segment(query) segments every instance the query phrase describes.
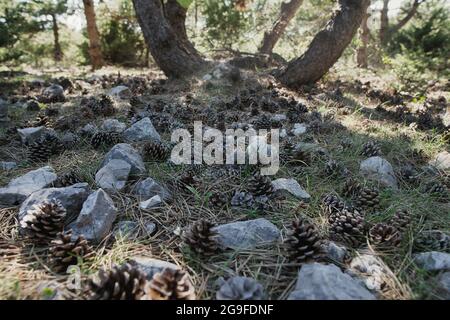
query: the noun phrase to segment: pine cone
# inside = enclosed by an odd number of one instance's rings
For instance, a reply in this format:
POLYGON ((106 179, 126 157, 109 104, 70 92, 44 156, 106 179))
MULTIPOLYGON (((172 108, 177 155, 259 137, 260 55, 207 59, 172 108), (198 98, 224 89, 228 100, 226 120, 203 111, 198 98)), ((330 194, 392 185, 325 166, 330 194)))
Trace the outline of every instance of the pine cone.
POLYGON ((56 273, 65 272, 70 265, 76 265, 78 262, 78 258, 82 258, 84 262, 92 258, 93 252, 92 248, 88 243, 86 239, 82 236, 78 236, 75 241, 71 241, 72 235, 72 231, 70 230, 64 233, 61 232, 57 234, 58 239, 52 241, 49 250, 51 256, 50 261, 56 273))
POLYGON ((83 182, 76 171, 75 170, 71 170, 66 172, 61 175, 53 182, 53 186, 58 188, 65 187, 73 185, 77 183, 83 182))
POLYGON ((94 101, 96 101, 91 105, 92 111, 93 109, 94 114, 100 114, 106 116, 112 116, 116 111, 114 106, 114 102, 110 96, 108 95, 102 94, 99 100, 95 99, 94 101))
POLYGON ((395 212, 395 213, 391 220, 391 225, 395 227, 397 230, 402 231, 408 228, 411 223, 411 215, 409 211, 405 209, 400 209, 395 212))
POLYGON ((340 145, 344 151, 345 150, 346 150, 352 147, 353 146, 353 142, 352 140, 348 138, 345 138, 341 140, 340 145))
POLYGON ((290 162, 293 158, 293 157, 295 146, 293 142, 289 140, 286 140, 284 144, 280 153, 280 160, 283 164, 284 163, 290 162))
POLYGON ((244 208, 261 212, 270 208, 271 206, 270 200, 268 196, 264 195, 258 196, 254 196, 250 193, 246 192, 242 192, 236 191, 231 200, 231 206, 234 208, 244 208))
POLYGON ((44 115, 38 115, 34 120, 30 121, 27 122, 27 126, 32 127, 38 127, 43 126, 50 127, 50 118, 44 115))
POLYGON ((344 184, 341 192, 343 196, 348 198, 352 198, 360 193, 361 188, 362 188, 359 182, 355 180, 350 178, 351 179, 347 179, 344 184))
POLYGON ((198 254, 207 256, 209 255, 213 255, 219 251, 217 239, 217 233, 212 230, 214 224, 206 220, 201 220, 195 221, 187 232, 185 233, 184 238, 185 243, 188 244, 191 249, 198 254))
POLYGON ((379 208, 380 202, 379 196, 379 192, 377 189, 373 188, 369 188, 365 187, 366 188, 362 188, 360 192, 355 201, 355 204, 357 208, 365 210, 373 209, 375 210, 379 208))
POLYGON ((113 266, 110 270, 106 271, 102 269, 98 272, 97 276, 89 280, 87 287, 87 295, 90 300, 140 300, 145 293, 146 275, 136 267, 132 266, 128 262, 120 266, 113 266))
POLYGON ((418 252, 431 251, 437 251, 450 252, 450 236, 442 231, 436 230, 427 230, 420 233, 414 242, 414 251, 418 252))
POLYGON ((432 195, 438 197, 446 198, 448 196, 447 189, 445 185, 437 181, 432 181, 425 185, 424 192, 432 195))
POLYGON ((378 156, 381 155, 381 148, 377 142, 373 141, 369 141, 363 145, 363 149, 360 154, 368 157, 378 156))
POLYGON ((149 141, 144 144, 142 151, 143 156, 144 160, 148 161, 153 160, 164 161, 168 159, 170 155, 170 150, 168 146, 160 142, 154 141, 149 141))
POLYGON ((419 182, 419 173, 413 168, 409 166, 404 166, 402 167, 401 167, 398 173, 399 178, 406 183, 411 184, 415 184, 419 182))
POLYGON ((259 130, 260 129, 271 129, 272 120, 266 115, 262 115, 254 121, 253 122, 254 127, 259 130))
POLYGON ((325 168, 325 174, 328 176, 332 176, 338 174, 340 169, 340 163, 335 160, 330 160, 326 163, 325 168))
POLYGON ((198 184, 199 180, 197 176, 198 175, 198 171, 197 170, 193 168, 189 168, 181 173, 181 174, 174 179, 172 183, 174 187, 180 190, 185 190, 189 188, 187 187, 191 187, 194 186, 198 184))
POLYGON ((401 233, 394 227, 390 225, 383 223, 378 223, 371 228, 369 232, 369 238, 371 242, 380 248, 388 248, 395 247, 399 245, 401 241, 401 233))
POLYGON ((146 298, 150 300, 195 300, 196 298, 193 286, 188 275, 185 271, 167 268, 160 272, 155 274, 147 286, 147 294, 146 298))
POLYGON ((330 214, 336 211, 339 211, 345 208, 345 203, 337 196, 333 194, 327 194, 323 197, 322 202, 323 206, 325 206, 327 213, 330 214))
POLYGON ((101 132, 96 132, 93 136, 91 140, 91 145, 96 149, 100 147, 101 146, 109 146, 114 145, 121 142, 122 140, 120 134, 116 132, 107 132, 99 131, 101 132))
POLYGON ((224 206, 228 203, 228 198, 226 194, 222 192, 217 190, 213 190, 208 200, 209 202, 213 207, 220 208, 224 206))
POLYGON ((53 199, 52 200, 43 202, 35 205, 29 210, 26 213, 20 221, 21 233, 27 237, 38 243, 46 243, 55 238, 56 234, 62 231, 64 224, 64 220, 66 216, 66 210, 59 200, 53 199))
POLYGON ((145 104, 138 96, 134 95, 130 98, 129 104, 130 102, 131 107, 135 108, 136 107, 141 107, 145 106, 145 104))
POLYGON ((295 123, 304 121, 303 120, 304 114, 308 112, 308 108, 303 104, 301 103, 297 103, 294 99, 292 103, 290 101, 289 105, 288 110, 286 114, 291 123, 295 123))
POLYGON ((233 277, 225 281, 223 278, 219 278, 219 283, 220 287, 216 294, 216 300, 261 300, 265 299, 265 294, 262 285, 255 280, 251 278, 245 277, 233 277))
POLYGON ((344 208, 343 210, 335 212, 330 215, 328 220, 330 225, 330 236, 332 240, 339 241, 343 242, 352 246, 359 246, 364 239, 364 235, 366 227, 365 222, 363 217, 357 210, 353 210, 349 208, 344 208))
POLYGON ((267 176, 261 175, 258 173, 256 173, 248 180, 247 189, 250 193, 256 196, 263 195, 270 195, 273 191, 272 183, 270 178, 267 176))
POLYGON ((291 229, 288 231, 287 238, 285 242, 286 248, 290 259, 300 262, 307 262, 319 260, 323 257, 323 249, 322 247, 323 243, 314 225, 309 223, 302 219, 293 220, 291 229))
POLYGON ((29 148, 29 159, 33 162, 44 162, 48 160, 52 156, 60 153, 64 150, 64 146, 60 139, 55 135, 51 133, 45 133, 39 140, 32 144, 29 148))

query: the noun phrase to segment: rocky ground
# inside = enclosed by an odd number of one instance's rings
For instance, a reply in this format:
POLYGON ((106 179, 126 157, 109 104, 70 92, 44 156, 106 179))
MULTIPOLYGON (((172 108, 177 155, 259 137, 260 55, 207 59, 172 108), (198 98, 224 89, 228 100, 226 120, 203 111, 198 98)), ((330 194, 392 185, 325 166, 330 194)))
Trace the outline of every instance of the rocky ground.
POLYGON ((449 185, 450 179, 448 84, 436 81, 420 89, 420 94, 391 90, 382 78, 334 80, 332 76, 316 85, 291 91, 281 87, 269 76, 244 72, 238 73, 221 65, 202 78, 189 81, 167 81, 160 73, 153 70, 137 73, 106 69, 97 74, 49 73, 43 75, 3 73, 0 106, 0 158, 1 162, 0 197, 0 297, 4 299, 97 299, 104 298, 161 299, 448 299, 450 295, 449 185), (260 176, 256 165, 224 166, 188 165, 177 166, 169 161, 171 132, 178 128, 192 129, 194 120, 221 130, 228 128, 279 128, 281 134, 280 169, 275 176, 260 176))

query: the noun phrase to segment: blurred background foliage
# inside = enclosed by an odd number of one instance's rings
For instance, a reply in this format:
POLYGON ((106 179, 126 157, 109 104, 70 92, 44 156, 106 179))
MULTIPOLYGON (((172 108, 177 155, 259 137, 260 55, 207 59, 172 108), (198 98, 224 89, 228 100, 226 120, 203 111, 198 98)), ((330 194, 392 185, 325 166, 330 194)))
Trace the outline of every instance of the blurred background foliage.
MULTIPOLYGON (((17 67, 25 64, 40 67, 85 65, 89 63, 88 44, 82 1, 74 0, 12 0, 0 2, 0 62, 6 67, 17 67), (53 61, 55 52, 51 16, 56 15, 60 37, 59 41, 63 55, 62 60, 58 62, 53 61)), ((370 10, 369 26, 370 30, 370 42, 368 48, 370 65, 376 68, 392 68, 406 81, 425 81, 437 75, 448 77, 448 62, 450 54, 450 6, 447 0, 428 0, 418 8, 418 12, 410 22, 393 36, 387 46, 381 47, 378 41, 378 33, 382 0, 373 0, 370 10)), ((186 0, 182 4, 189 5, 186 23, 188 35, 199 51, 211 58, 221 58, 234 51, 256 52, 265 31, 270 28, 279 13, 281 0, 186 0)), ((103 55, 107 64, 129 67, 138 67, 147 66, 150 59, 143 37, 138 25, 131 0, 95 0, 97 23, 100 34, 103 55)), ((317 31, 324 27, 336 2, 332 0, 305 0, 273 51, 288 60, 298 56, 303 52, 317 31)), ((390 21, 396 21, 404 14, 403 7, 410 5, 410 0, 391 0, 390 21)), ((360 44, 357 36, 346 50, 341 60, 354 62, 355 50, 360 44)))

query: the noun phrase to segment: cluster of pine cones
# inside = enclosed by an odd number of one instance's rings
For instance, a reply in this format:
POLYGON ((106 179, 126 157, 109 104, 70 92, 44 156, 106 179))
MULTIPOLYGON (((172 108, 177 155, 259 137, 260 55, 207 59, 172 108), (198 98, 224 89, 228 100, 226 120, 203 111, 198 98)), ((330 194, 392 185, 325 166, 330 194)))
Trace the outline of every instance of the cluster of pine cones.
POLYGON ((188 274, 182 270, 167 268, 153 275, 152 279, 148 281, 145 274, 136 266, 126 263, 120 266, 114 266, 108 270, 101 269, 96 276, 90 279, 85 286, 84 290, 84 294, 87 299, 94 300, 195 300, 196 297, 193 285, 189 278, 188 274))
POLYGON ((60 201, 53 199, 51 200, 38 203, 31 207, 20 220, 20 233, 26 240, 41 246, 48 247, 50 264, 55 272, 62 273, 66 271, 68 266, 78 264, 78 258, 88 262, 93 256, 93 249, 82 235, 78 236, 73 236, 71 230, 64 232, 66 214, 66 210, 60 201))

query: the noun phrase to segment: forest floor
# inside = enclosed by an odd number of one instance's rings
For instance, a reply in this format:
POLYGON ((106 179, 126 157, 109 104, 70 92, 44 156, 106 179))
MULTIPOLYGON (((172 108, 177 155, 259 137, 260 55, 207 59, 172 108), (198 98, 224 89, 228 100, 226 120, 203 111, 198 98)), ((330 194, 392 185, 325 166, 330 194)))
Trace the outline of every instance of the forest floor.
MULTIPOLYGON (((353 200, 343 196, 342 187, 351 176, 365 186, 376 187, 379 191, 380 207, 364 209, 364 217, 369 224, 388 222, 398 209, 407 209, 412 221, 403 233, 400 246, 381 251, 368 241, 357 247, 348 247, 351 258, 369 251, 379 258, 386 270, 386 284, 377 293, 381 299, 398 299, 439 298, 434 285, 434 276, 415 265, 413 257, 417 250, 431 251, 427 248, 416 249, 415 242, 424 233, 434 229, 448 234, 450 228, 449 175, 426 166, 440 152, 449 151, 449 132, 442 123, 447 110, 450 97, 449 84, 442 81, 430 84, 418 95, 392 91, 390 84, 397 81, 369 71, 352 71, 338 77, 333 73, 314 86, 295 91, 282 88, 269 76, 251 72, 245 73, 248 79, 235 82, 222 79, 215 82, 202 79, 166 82, 159 71, 151 70, 129 71, 107 68, 95 74, 69 70, 22 74, 1 79, 2 98, 10 103, 11 126, 26 127, 43 123, 61 135, 65 132, 79 133, 79 129, 91 122, 100 127, 105 118, 113 118, 130 125, 137 117, 148 114, 164 141, 170 141, 171 131, 177 127, 190 127, 194 120, 202 120, 203 124, 214 128, 229 127, 234 123, 256 123, 266 115, 270 119, 276 114, 288 114, 288 120, 275 125, 287 130, 288 137, 281 139, 282 148, 285 141, 313 143, 325 149, 325 153, 313 154, 299 161, 284 162, 277 174, 270 178, 295 178, 312 197, 307 203, 291 198, 274 200, 270 207, 260 210, 233 207, 228 203, 222 207, 214 207, 209 200, 212 190, 219 190, 228 196, 239 190, 244 190, 252 169, 241 170, 238 177, 225 175, 219 178, 214 173, 218 168, 205 166, 198 169, 196 182, 182 192, 174 192, 173 200, 158 209, 144 210, 139 208, 139 201, 129 192, 136 179, 120 192, 111 195, 119 212, 110 235, 95 247, 95 260, 81 265, 83 276, 89 276, 100 268, 122 263, 136 256, 152 257, 177 264, 190 273, 198 299, 214 299, 217 278, 239 275, 252 277, 262 283, 269 299, 286 299, 295 285, 300 264, 288 260, 284 252, 282 239, 275 245, 248 250, 226 250, 207 258, 196 255, 182 242, 181 231, 201 217, 218 224, 264 217, 280 228, 284 240, 293 219, 304 216, 315 225, 324 239, 328 239, 327 213, 322 200, 326 194, 336 194, 351 204, 353 200), (399 190, 387 188, 360 175, 360 163, 368 157, 361 153, 368 141, 375 141, 380 147, 380 155, 393 165, 399 184, 399 190), (114 99, 115 114, 106 117, 82 113, 83 97, 98 97, 121 83, 133 90, 132 109, 129 99, 114 99), (41 103, 39 111, 26 111, 26 102, 40 95, 43 88, 54 81, 62 83, 63 78, 70 80, 65 102, 41 103), (138 221, 138 230, 132 236, 115 232, 120 221, 138 221), (302 115, 289 115, 289 98, 307 106, 308 112, 302 115), (295 123, 305 123, 308 131, 297 136, 290 134, 295 123), (150 235, 145 229, 147 222, 154 222, 158 229, 150 235), (444 187, 441 193, 429 193, 430 185, 444 187), (339 170, 329 170, 330 160, 336 160, 339 170), (36 119, 38 115, 44 116, 49 109, 57 109, 60 113, 47 112, 46 120, 36 119), (45 86, 36 85, 35 78, 44 79, 45 86)), ((0 262, 0 299, 42 299, 52 295, 54 288, 64 290, 68 275, 54 273, 48 263, 46 248, 28 246, 16 252, 14 247, 9 255, 1 248, 4 258, 0 262)), ((110 146, 93 149, 89 137, 81 136, 77 145, 50 159, 48 163, 59 175, 73 170, 95 190, 95 172, 110 146)), ((3 127, 0 132, 0 160, 17 162, 18 168, 0 174, 0 185, 5 186, 11 179, 48 164, 29 162, 28 151, 14 131, 3 127)), ((17 214, 19 206, 0 208, 0 241, 20 243, 17 214)), ((147 175, 168 186, 186 169, 163 162, 145 161, 147 175)), ((350 259, 338 264, 342 269, 349 268, 350 259)), ((143 143, 131 143, 139 151, 143 143)), ((449 251, 448 240, 441 251, 449 251)))

